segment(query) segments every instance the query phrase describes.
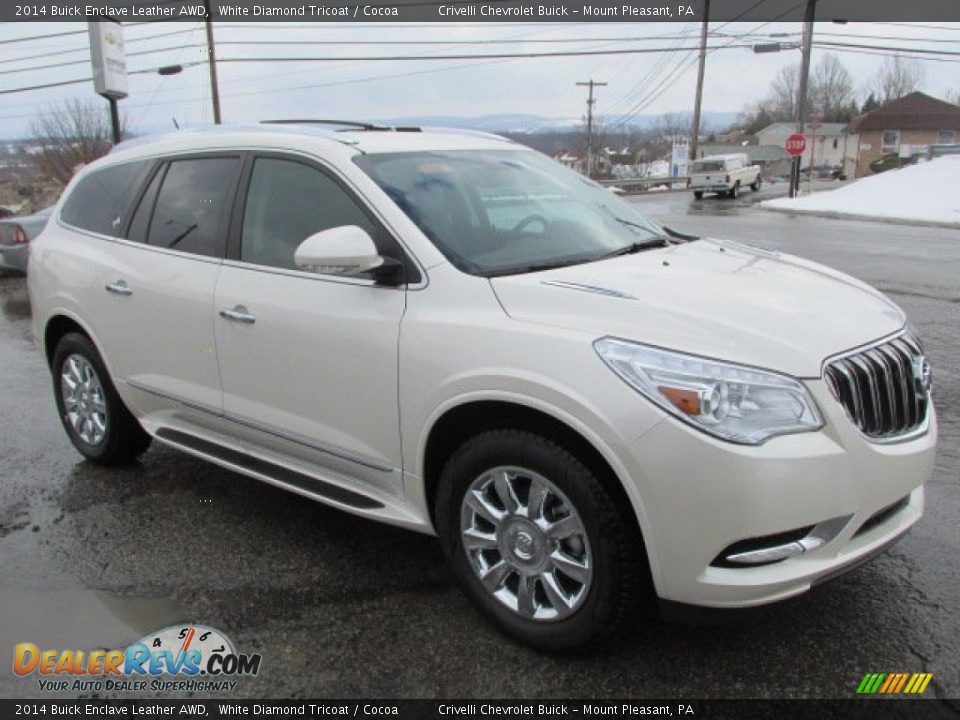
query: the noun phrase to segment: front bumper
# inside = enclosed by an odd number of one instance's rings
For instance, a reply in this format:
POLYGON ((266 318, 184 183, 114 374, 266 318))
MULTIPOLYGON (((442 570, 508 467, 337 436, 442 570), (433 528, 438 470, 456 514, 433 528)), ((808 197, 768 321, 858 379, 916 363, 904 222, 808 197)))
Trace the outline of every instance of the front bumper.
POLYGON ((18 244, 16 245, 0 245, 0 270, 8 270, 26 273, 29 255, 29 245, 25 244, 18 244))
POLYGON ((628 456, 649 523, 647 542, 652 545, 658 594, 663 601, 720 608, 751 607, 791 597, 879 552, 909 529, 923 514, 924 484, 932 474, 937 432, 935 412, 931 403, 926 433, 908 441, 890 444, 873 444, 860 434, 820 380, 807 383, 827 421, 822 431, 776 437, 759 446, 742 446, 721 441, 669 417, 630 445, 628 456), (717 566, 718 555, 735 543, 817 525, 835 519, 840 528, 827 542, 789 558, 760 566, 717 566), (895 505, 894 512, 880 512, 895 505))

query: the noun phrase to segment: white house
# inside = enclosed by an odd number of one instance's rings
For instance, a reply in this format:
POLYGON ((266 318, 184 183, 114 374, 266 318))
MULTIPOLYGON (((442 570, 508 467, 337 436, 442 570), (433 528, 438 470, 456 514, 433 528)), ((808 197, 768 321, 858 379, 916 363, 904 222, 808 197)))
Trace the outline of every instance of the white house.
MULTIPOLYGON (((802 157, 802 167, 820 165, 843 166, 846 154, 846 147, 848 140, 845 123, 822 123, 816 129, 807 124, 804 133, 807 139, 807 148, 802 157)), ((776 122, 755 133, 760 146, 776 146, 783 147, 787 137, 794 133, 796 126, 791 122, 776 122)))

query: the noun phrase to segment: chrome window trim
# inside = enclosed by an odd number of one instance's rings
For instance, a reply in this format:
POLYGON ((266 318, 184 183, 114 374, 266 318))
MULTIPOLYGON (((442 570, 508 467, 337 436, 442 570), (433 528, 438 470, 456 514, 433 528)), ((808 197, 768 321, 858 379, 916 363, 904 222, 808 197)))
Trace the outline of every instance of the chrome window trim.
POLYGON ((186 252, 152 245, 123 238, 105 235, 71 225, 62 220, 58 215, 56 223, 68 231, 79 233, 95 239, 111 242, 130 247, 192 260, 218 265, 223 264, 223 258, 186 252))
MULTIPOLYGON (((242 145, 226 147, 182 149, 124 159, 118 162, 104 164, 101 169, 134 161, 164 161, 174 158, 187 158, 192 155, 208 155, 212 152, 223 153, 239 152, 284 154, 301 157, 321 165, 353 191, 357 197, 363 201, 364 205, 391 234, 417 267, 422 279, 417 283, 396 286, 400 288, 413 291, 425 289, 429 284, 429 277, 423 264, 411 249, 401 233, 386 219, 375 202, 336 166, 331 164, 327 159, 301 149, 278 146, 254 146, 242 145)), ((209 262, 224 263, 225 257, 214 258, 159 247, 93 232, 76 227, 61 220, 60 213, 60 202, 55 212, 58 224, 66 229, 82 233, 94 238, 121 242, 136 247, 169 253, 180 257, 195 258, 209 262)), ((338 278, 329 275, 324 277, 330 281, 353 284, 354 279, 338 278)), ((243 268, 260 269, 270 267, 243 262, 243 268)), ((320 277, 315 273, 307 273, 316 278, 320 277)), ((370 285, 377 285, 371 281, 370 285)))

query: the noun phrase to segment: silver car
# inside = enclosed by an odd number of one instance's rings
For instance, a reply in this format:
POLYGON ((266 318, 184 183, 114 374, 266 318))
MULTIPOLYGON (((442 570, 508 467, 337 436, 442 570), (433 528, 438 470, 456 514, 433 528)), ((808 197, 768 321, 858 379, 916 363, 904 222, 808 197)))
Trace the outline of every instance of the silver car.
POLYGON ((25 273, 27 268, 29 253, 29 244, 45 227, 54 208, 51 206, 31 215, 9 218, 0 221, 0 273, 8 272, 25 273))

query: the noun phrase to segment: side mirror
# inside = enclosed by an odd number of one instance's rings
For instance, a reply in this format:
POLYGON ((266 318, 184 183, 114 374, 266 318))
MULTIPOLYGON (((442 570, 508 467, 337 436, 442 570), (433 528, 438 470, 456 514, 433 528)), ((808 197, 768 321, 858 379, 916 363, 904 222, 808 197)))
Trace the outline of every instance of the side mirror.
POLYGON ((367 232, 358 226, 348 225, 328 229, 314 234, 305 239, 297 248, 294 255, 295 264, 304 270, 324 274, 350 275, 370 272, 376 279, 395 273, 402 265, 395 260, 379 255, 373 240, 367 232))

